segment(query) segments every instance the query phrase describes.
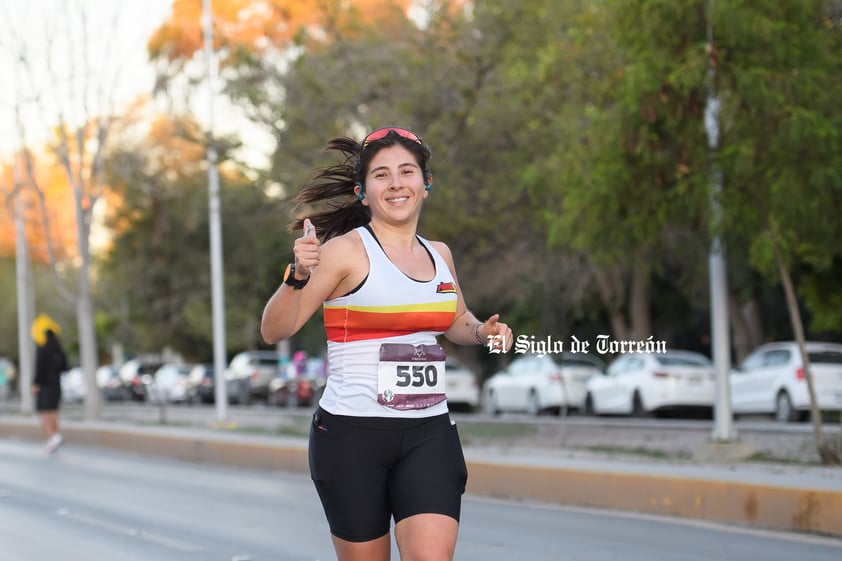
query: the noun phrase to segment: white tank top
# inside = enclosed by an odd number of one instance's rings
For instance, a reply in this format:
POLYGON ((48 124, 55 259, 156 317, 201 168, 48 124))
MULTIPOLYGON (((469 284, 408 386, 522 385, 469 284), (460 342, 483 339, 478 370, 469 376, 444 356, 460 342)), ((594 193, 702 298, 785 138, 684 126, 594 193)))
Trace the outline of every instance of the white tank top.
POLYGON ((324 303, 324 320, 327 337, 329 377, 319 404, 324 410, 337 415, 376 417, 428 417, 448 412, 445 400, 424 409, 398 410, 378 403, 378 366, 381 343, 435 344, 437 336, 448 330, 455 317, 457 296, 454 279, 444 259, 425 239, 417 238, 432 257, 435 267, 435 277, 429 281, 420 281, 410 278, 391 262, 371 232, 364 226, 355 230, 361 238, 370 264, 368 276, 357 290, 324 303))

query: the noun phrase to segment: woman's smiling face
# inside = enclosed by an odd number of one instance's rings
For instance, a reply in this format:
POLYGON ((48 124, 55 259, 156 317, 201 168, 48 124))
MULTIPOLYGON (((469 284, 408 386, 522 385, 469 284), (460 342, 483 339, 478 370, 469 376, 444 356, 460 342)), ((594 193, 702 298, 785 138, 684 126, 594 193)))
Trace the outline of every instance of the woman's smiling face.
POLYGON ((369 206, 373 216, 401 221, 418 214, 422 203, 428 193, 425 187, 423 171, 413 154, 403 146, 395 145, 380 150, 371 160, 365 179, 365 184, 363 204, 369 206))

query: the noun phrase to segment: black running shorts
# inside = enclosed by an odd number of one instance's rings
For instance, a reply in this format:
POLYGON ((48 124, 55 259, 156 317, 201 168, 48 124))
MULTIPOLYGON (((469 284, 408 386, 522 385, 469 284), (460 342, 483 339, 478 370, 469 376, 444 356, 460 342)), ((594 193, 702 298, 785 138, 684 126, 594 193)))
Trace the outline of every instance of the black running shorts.
POLYGON ((41 385, 36 396, 36 411, 45 412, 57 411, 59 408, 61 397, 61 387, 58 385, 41 385))
POLYGON ((419 419, 368 418, 332 415, 319 407, 313 417, 309 445, 310 471, 325 512, 332 534, 340 539, 357 542, 373 540, 389 532, 392 516, 396 523, 414 514, 433 513, 447 515, 459 521, 462 495, 467 481, 467 471, 457 430, 447 414, 419 419))

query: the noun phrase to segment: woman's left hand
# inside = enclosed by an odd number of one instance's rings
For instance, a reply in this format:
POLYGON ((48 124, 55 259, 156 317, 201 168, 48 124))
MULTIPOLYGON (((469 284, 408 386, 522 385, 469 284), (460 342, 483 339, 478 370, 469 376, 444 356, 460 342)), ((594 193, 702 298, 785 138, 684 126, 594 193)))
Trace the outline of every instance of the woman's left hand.
POLYGON ((490 350, 507 353, 511 348, 513 343, 513 335, 512 331, 507 324, 499 321, 499 314, 493 314, 482 326, 479 330, 480 334, 484 335, 484 339, 488 341, 487 345, 490 350))

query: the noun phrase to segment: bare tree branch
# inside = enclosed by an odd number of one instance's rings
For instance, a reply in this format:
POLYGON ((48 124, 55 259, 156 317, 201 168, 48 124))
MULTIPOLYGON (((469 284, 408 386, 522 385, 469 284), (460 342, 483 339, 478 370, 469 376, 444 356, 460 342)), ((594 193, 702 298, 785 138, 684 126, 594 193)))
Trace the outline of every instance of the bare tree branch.
MULTIPOLYGON (((30 145, 30 132, 36 129, 34 121, 43 121, 43 131, 51 131, 47 144, 65 175, 73 195, 79 263, 78 282, 74 292, 60 279, 45 192, 38 178, 34 158, 28 149, 23 151, 30 187, 37 194, 51 268, 62 297, 76 304, 79 333, 80 359, 90 387, 95 387, 95 372, 97 356, 91 285, 91 262, 90 239, 94 207, 104 191, 104 163, 110 128, 114 124, 115 100, 123 65, 114 63, 121 55, 109 45, 118 43, 120 9, 113 12, 112 23, 102 33, 111 40, 99 48, 93 42, 101 38, 92 27, 93 19, 86 9, 87 4, 74 0, 65 0, 59 13, 46 14, 45 28, 59 17, 61 27, 36 38, 21 35, 20 29, 10 29, 11 33, 0 35, 14 57, 16 79, 15 106, 19 141, 22 147, 30 145)), ((95 418, 99 413, 99 400, 92 399, 85 407, 86 418, 95 418)))

